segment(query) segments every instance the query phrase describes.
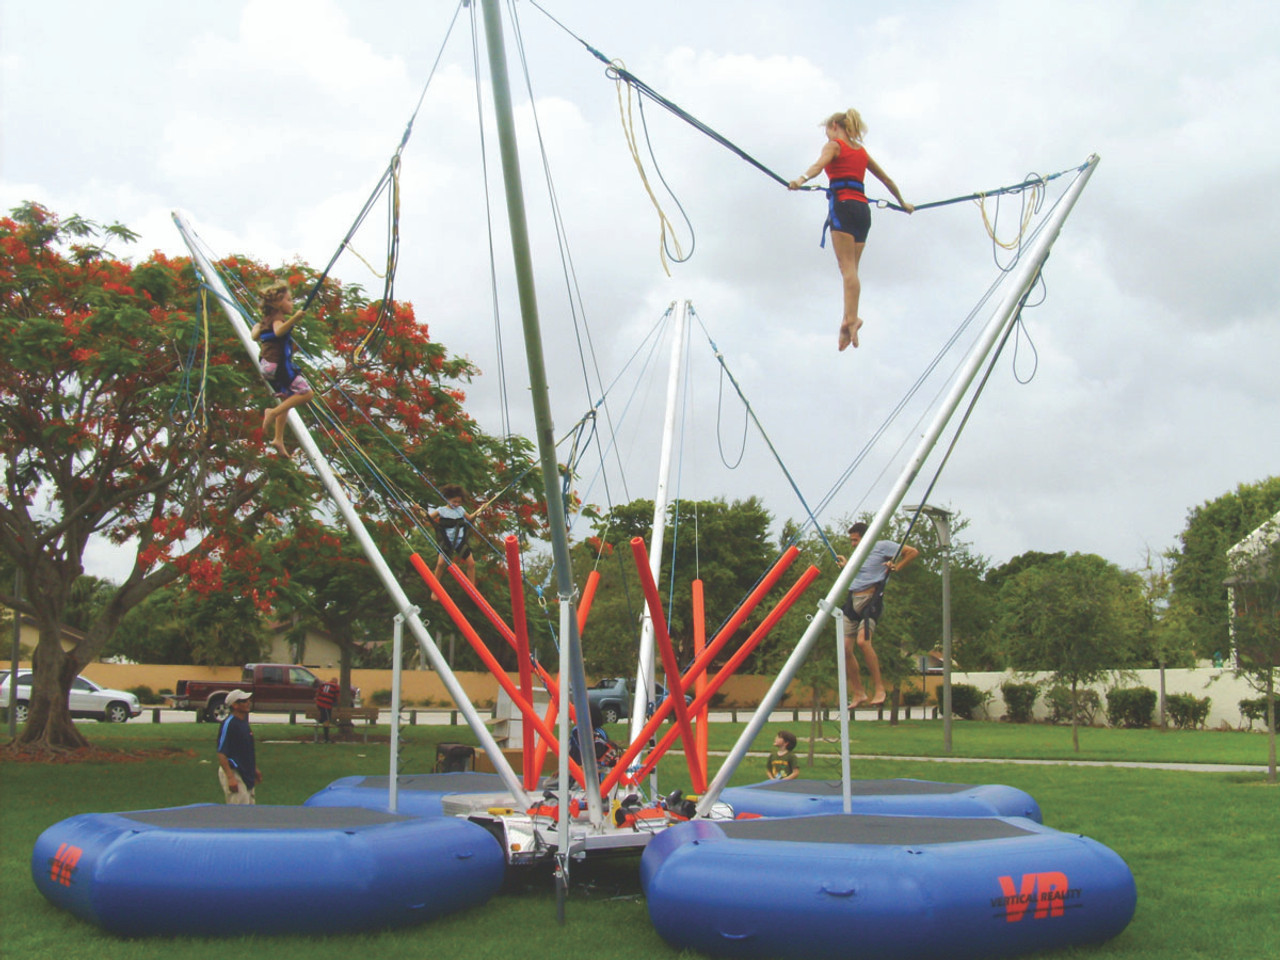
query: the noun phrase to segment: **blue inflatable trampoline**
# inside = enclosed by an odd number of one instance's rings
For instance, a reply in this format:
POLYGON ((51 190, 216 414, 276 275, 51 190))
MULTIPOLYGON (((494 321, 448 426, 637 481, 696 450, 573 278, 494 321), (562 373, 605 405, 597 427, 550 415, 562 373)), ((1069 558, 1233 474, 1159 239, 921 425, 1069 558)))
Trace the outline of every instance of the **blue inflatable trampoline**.
POLYGON ((653 924, 668 943, 718 956, 832 960, 862 956, 886 960, 930 960, 1009 956, 1044 949, 1104 941, 1120 933, 1133 917, 1137 896, 1131 871, 1119 856, 1098 842, 1016 818, 939 818, 841 814, 810 817, 688 822, 653 837, 641 860, 641 878, 653 924))
POLYGON ((32 853, 31 870, 38 889, 54 904, 110 932, 122 935, 331 933, 414 924, 487 901, 500 888, 506 870, 503 852, 495 838, 480 825, 454 818, 422 819, 363 809, 262 806, 198 805, 168 809, 73 816, 42 833, 32 853))
MULTIPOLYGON (((397 813, 420 817, 437 817, 443 815, 442 803, 446 796, 458 794, 487 794, 507 791, 503 778, 496 774, 467 772, 404 775, 397 777, 397 813)), ((338 779, 306 800, 304 805, 308 807, 357 807, 387 811, 388 807, 389 776, 352 776, 338 779)))
MULTIPOLYGON (((951 817, 1022 817, 1042 823, 1042 813, 1037 803, 1027 792, 1005 785, 967 785, 908 779, 852 780, 851 813, 951 817)), ((785 817, 843 813, 842 781, 795 779, 767 781, 747 786, 728 788, 721 793, 720 799, 730 804, 736 813, 750 813, 772 817, 785 817)))

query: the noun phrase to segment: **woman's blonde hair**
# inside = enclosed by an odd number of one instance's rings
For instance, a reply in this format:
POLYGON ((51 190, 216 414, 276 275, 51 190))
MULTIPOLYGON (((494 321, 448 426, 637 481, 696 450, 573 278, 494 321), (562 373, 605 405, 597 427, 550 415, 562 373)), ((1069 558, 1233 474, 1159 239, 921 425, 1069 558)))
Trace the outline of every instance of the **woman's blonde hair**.
POLYGON ((850 108, 845 111, 836 113, 827 118, 822 125, 824 129, 834 124, 844 132, 851 143, 857 144, 861 141, 867 129, 860 115, 856 109, 850 108))
POLYGON ((282 312, 277 304, 290 294, 290 284, 285 280, 278 280, 260 288, 261 308, 263 314, 282 312))

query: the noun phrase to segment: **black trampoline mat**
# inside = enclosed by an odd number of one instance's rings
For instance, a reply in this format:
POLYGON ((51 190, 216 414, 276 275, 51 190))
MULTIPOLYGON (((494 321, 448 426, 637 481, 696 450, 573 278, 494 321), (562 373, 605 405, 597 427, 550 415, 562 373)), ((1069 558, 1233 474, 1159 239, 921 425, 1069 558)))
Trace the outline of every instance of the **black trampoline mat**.
POLYGON ((341 830, 414 820, 416 818, 356 807, 326 807, 234 805, 197 806, 122 813, 123 817, 156 827, 198 830, 311 830, 320 829, 341 830))
MULTIPOLYGON (((973 788, 973 785, 897 779, 878 780, 852 780, 850 793, 855 796, 917 795, 940 795, 956 793, 973 788)), ((793 779, 789 780, 777 780, 753 786, 748 789, 768 790, 783 793, 804 794, 818 796, 842 796, 842 782, 838 780, 793 779)))
MULTIPOLYGON (((458 773, 402 775, 397 778, 397 790, 402 791, 426 791, 444 793, 467 793, 492 792, 505 786, 501 777, 496 774, 467 772, 458 773)), ((390 778, 384 775, 364 777, 357 785, 358 787, 388 791, 390 778)))
POLYGON ((892 845, 912 846, 990 840, 1032 835, 1036 832, 996 819, 978 818, 902 817, 833 814, 825 816, 746 820, 716 823, 730 839, 809 843, 892 845))

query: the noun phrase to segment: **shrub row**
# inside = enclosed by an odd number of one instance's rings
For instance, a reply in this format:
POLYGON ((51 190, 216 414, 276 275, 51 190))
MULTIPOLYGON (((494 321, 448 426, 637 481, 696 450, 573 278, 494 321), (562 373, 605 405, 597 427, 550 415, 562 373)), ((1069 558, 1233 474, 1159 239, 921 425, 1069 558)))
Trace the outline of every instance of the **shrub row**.
POLYGON ((1034 708, 1039 692, 1038 686, 1033 683, 1024 683, 1006 682, 1001 685, 1001 690, 1007 709, 1007 719, 1017 723, 1028 723, 1033 720, 1034 708))
MULTIPOLYGON (((1046 690, 1045 699, 1049 714, 1049 722, 1056 724, 1070 724, 1072 720, 1072 696, 1070 688, 1064 685, 1056 685, 1046 690)), ((1097 692, 1089 688, 1077 689, 1076 698, 1076 722, 1083 725, 1093 725, 1101 705, 1101 700, 1097 692)))
POLYGON ((1177 729, 1197 729, 1203 727, 1206 723, 1211 703, 1211 698, 1197 698, 1190 694, 1171 694, 1166 697, 1166 710, 1177 729))
POLYGON ((1108 692, 1106 712, 1108 722, 1111 727, 1139 728, 1147 728, 1151 726, 1157 701, 1157 693, 1146 686, 1133 688, 1115 688, 1108 692))

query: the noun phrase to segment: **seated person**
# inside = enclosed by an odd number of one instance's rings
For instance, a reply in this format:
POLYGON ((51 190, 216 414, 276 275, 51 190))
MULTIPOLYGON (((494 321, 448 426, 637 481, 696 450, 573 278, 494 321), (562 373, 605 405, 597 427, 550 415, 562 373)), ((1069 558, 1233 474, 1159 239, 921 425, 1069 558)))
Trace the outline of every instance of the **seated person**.
MULTIPOLYGON (((601 711, 597 703, 590 703, 590 719, 593 730, 593 739, 598 770, 603 778, 604 771, 611 768, 616 762, 621 753, 621 748, 611 740, 605 730, 601 711)), ((569 741, 569 757, 581 765, 582 756, 578 738, 578 728, 575 724, 570 734, 569 741)))

